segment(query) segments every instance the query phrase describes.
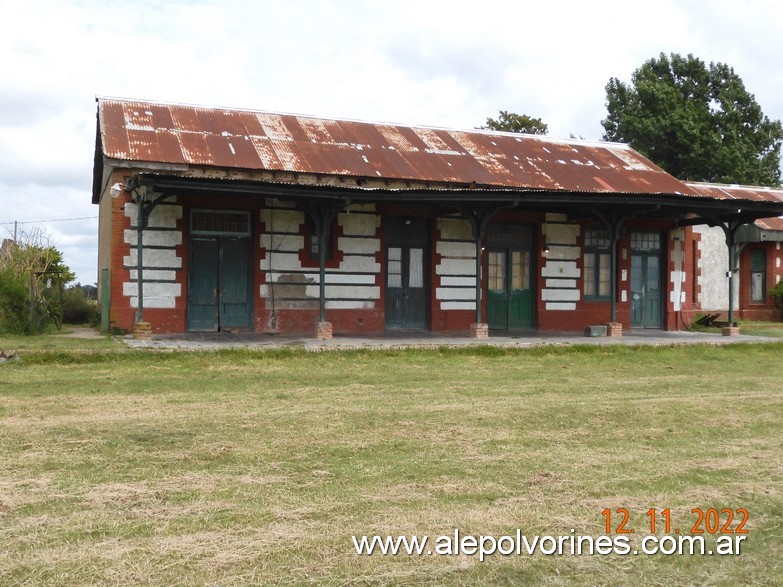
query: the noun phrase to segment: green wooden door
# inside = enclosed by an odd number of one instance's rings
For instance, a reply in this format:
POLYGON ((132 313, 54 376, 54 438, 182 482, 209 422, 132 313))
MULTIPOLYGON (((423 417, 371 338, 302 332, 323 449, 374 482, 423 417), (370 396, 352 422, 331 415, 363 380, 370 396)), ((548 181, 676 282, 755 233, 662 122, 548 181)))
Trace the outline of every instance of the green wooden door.
POLYGON ((507 279, 507 250, 492 250, 487 253, 487 322, 490 329, 508 329, 509 325, 508 320, 507 279))
POLYGON ((490 329, 504 329, 527 328, 532 327, 532 309, 533 299, 530 284, 530 252, 525 250, 509 248, 503 248, 488 251, 487 262, 487 321, 490 329))
POLYGON ((423 247, 402 245, 387 247, 385 308, 386 328, 391 329, 426 329, 426 293, 424 273, 424 255, 425 251, 423 247))
POLYGON ((214 331, 232 329, 250 329, 252 322, 252 300, 250 286, 250 251, 248 238, 214 237, 192 237, 191 242, 188 306, 188 331, 214 331))
POLYGON ((249 329, 252 312, 250 282, 249 243, 247 238, 234 238, 222 237, 220 241, 220 281, 218 293, 219 297, 219 321, 220 329, 249 329))
POLYGON ((219 327, 218 314, 218 289, 219 277, 218 272, 220 251, 218 239, 210 238, 192 238, 190 248, 191 254, 190 261, 188 299, 188 331, 217 331, 219 327))
POLYGON ((656 252, 634 252, 631 257, 631 323, 633 327, 648 328, 662 328, 662 301, 660 254, 656 252))

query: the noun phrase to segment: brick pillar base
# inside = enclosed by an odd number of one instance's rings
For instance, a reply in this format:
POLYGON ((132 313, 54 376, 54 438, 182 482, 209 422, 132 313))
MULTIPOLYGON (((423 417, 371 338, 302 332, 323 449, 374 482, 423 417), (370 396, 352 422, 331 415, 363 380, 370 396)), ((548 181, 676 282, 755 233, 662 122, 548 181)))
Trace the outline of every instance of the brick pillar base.
POLYGON ((604 324, 607 328, 607 336, 614 337, 618 337, 623 335, 623 327, 622 323, 618 322, 610 322, 604 324))
POLYGON ((139 322, 134 325, 133 338, 138 339, 147 340, 151 339, 152 335, 152 328, 150 323, 146 322, 139 322))
POLYGON ((725 336, 736 336, 740 334, 740 328, 737 326, 730 326, 722 328, 722 335, 725 336))
POLYGON ((484 339, 489 338, 488 323, 472 323, 470 326, 470 338, 484 339))
POLYGON ((315 326, 315 338, 321 340, 325 340, 332 339, 333 335, 332 324, 331 322, 317 322, 315 326))

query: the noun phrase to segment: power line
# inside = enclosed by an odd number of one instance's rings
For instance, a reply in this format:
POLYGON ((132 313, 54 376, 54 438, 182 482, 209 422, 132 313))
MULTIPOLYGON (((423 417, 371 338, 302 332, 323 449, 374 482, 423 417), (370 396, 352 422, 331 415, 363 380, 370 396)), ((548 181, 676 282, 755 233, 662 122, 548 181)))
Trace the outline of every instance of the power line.
POLYGON ((77 217, 73 218, 53 219, 47 220, 25 221, 16 221, 6 222, 0 223, 0 225, 29 224, 33 224, 55 222, 73 221, 77 220, 96 219, 99 217, 97 216, 93 216, 89 217, 77 217))

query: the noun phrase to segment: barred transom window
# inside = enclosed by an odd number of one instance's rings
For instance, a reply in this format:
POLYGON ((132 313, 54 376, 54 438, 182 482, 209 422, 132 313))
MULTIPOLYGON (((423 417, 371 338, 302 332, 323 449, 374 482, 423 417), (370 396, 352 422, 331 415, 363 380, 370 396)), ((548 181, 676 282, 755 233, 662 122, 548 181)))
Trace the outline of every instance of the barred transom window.
POLYGON ((250 213, 246 211, 199 210, 191 210, 191 225, 190 230, 192 234, 215 235, 250 236, 250 213))
POLYGON ((654 232, 633 232, 631 236, 631 249, 639 251, 653 251, 661 249, 661 244, 660 233, 654 232))

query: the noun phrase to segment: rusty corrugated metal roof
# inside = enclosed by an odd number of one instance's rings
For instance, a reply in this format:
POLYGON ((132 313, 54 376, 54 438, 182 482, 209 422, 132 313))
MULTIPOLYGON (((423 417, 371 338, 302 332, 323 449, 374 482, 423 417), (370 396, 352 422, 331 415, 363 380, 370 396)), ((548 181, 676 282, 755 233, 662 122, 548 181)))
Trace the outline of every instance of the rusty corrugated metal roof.
POLYGON ((735 184, 719 184, 695 182, 686 182, 687 185, 704 196, 712 199, 727 200, 735 199, 740 200, 767 201, 783 201, 783 188, 779 188, 739 185, 735 184))
POLYGON ((472 185, 479 187, 576 192, 701 195, 625 145, 613 143, 553 139, 547 137, 483 131, 464 131, 329 119, 247 110, 235 110, 107 98, 98 98, 100 138, 104 155, 117 160, 191 165, 246 170, 280 171, 377 179, 472 185))
MULTIPOLYGON (((742 200, 783 202, 783 188, 737 185, 703 183, 699 182, 686 182, 687 185, 704 196, 714 199, 725 200, 742 200)), ((755 220, 755 225, 764 230, 783 230, 783 218, 772 217, 755 220)))
POLYGON ((774 217, 772 218, 768 218, 760 219, 756 220, 755 224, 760 228, 764 230, 783 231, 783 217, 774 217))

